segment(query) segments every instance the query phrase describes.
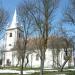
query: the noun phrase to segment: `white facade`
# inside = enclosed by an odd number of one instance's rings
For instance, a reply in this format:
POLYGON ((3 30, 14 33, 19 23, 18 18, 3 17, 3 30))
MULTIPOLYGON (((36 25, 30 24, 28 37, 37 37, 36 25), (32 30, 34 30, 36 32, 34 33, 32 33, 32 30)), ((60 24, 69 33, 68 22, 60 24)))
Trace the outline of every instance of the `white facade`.
POLYGON ((23 32, 20 28, 20 26, 17 19, 16 9, 14 13, 14 14, 11 25, 7 28, 6 35, 6 46, 5 50, 6 48, 5 55, 5 63, 3 64, 8 65, 16 65, 17 64, 17 60, 15 56, 16 51, 12 50, 12 48, 13 48, 15 44, 17 39, 20 38, 23 33, 23 32), (16 60, 15 61, 15 59, 16 59, 16 60), (14 64, 14 62, 15 62, 15 63, 14 64))

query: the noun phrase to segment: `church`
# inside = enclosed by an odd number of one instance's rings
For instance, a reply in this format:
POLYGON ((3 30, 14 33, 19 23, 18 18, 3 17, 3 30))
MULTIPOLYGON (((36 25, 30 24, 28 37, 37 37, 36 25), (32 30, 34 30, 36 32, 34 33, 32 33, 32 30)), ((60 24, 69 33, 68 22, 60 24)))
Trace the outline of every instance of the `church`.
MULTIPOLYGON (((16 42, 17 39, 23 36, 23 30, 21 26, 22 25, 18 23, 17 15, 17 11, 15 9, 14 13, 11 24, 9 26, 7 29, 5 37, 6 41, 5 39, 5 50, 2 51, 2 54, 0 51, 0 64, 2 61, 2 64, 0 65, 5 66, 16 66, 18 64, 18 60, 16 56, 16 51, 15 50, 11 50, 14 46, 16 42)), ((30 53, 28 57, 29 61, 27 66, 30 67, 40 67, 40 57, 36 54, 38 53, 33 52, 31 55, 30 53)), ((51 49, 47 49, 45 55, 46 55, 45 60, 44 66, 47 68, 52 68, 53 66, 53 59, 52 50, 51 49)), ((60 64, 63 64, 64 60, 64 52, 62 49, 59 55, 59 60, 60 64)), ((73 62, 73 56, 72 59, 71 65, 75 64, 73 62)), ((68 64, 67 62, 66 67, 68 64)))
POLYGON ((4 45, 5 49, 3 52, 2 61, 2 65, 12 65, 17 64, 17 59, 14 57, 16 57, 15 54, 16 52, 11 50, 14 46, 16 42, 17 39, 20 38, 23 34, 23 30, 21 29, 21 25, 19 25, 17 18, 17 17, 16 8, 15 10, 11 24, 9 25, 6 31, 5 38, 5 47, 4 45))

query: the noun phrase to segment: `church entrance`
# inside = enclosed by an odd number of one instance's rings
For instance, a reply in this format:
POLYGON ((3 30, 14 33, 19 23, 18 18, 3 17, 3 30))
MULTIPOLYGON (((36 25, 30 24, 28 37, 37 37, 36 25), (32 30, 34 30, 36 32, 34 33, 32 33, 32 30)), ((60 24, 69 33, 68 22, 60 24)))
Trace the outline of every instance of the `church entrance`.
POLYGON ((7 66, 10 66, 11 64, 11 63, 10 59, 7 59, 7 66))
POLYGON ((2 65, 2 59, 0 59, 0 65, 2 65))

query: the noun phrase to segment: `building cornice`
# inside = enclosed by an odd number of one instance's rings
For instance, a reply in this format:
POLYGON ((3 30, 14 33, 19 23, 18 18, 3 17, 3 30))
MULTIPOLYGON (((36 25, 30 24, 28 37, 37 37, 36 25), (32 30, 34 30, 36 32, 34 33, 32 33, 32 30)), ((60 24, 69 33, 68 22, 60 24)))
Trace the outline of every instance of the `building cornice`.
POLYGON ((12 30, 18 29, 19 30, 23 32, 23 30, 18 27, 16 28, 7 29, 7 31, 12 30))

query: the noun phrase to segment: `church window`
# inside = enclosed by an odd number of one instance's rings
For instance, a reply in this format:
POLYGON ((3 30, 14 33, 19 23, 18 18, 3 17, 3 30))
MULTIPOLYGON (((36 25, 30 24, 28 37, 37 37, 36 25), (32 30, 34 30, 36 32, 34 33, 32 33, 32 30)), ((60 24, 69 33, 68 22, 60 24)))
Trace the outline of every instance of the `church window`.
POLYGON ((19 39, 21 36, 19 32, 19 34, 19 39))
POLYGON ((12 33, 10 33, 10 37, 12 37, 12 33))
POLYGON ((0 59, 0 65, 2 65, 2 59, 0 59))
POLYGON ((10 59, 7 59, 7 66, 10 66, 11 64, 10 59))
POLYGON ((8 45, 11 46, 11 44, 8 45))

